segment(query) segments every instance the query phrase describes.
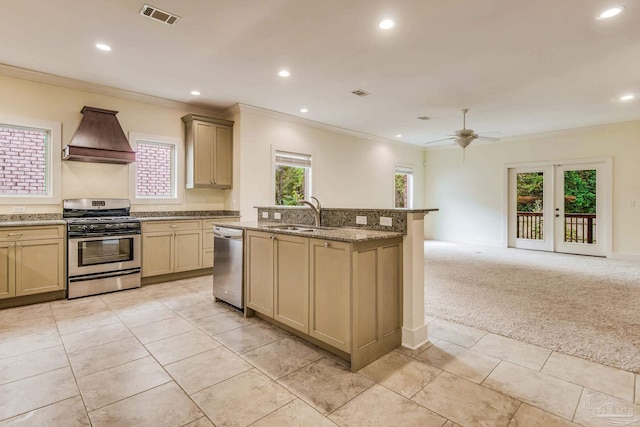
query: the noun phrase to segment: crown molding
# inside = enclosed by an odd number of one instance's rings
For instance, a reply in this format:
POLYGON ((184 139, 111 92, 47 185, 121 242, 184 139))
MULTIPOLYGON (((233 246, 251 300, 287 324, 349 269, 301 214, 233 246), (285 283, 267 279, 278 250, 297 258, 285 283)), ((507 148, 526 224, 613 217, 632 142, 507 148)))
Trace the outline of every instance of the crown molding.
POLYGON ((361 139, 385 143, 399 147, 413 149, 417 151, 423 151, 422 147, 411 144, 400 142, 389 138, 385 138, 362 132, 352 130, 320 122, 283 113, 246 104, 238 103, 227 109, 224 113, 226 114, 249 113, 298 124, 319 129, 350 136, 361 139))
POLYGON ((192 104, 126 90, 75 79, 55 75, 38 71, 22 68, 0 63, 0 75, 56 86, 124 99, 132 101, 174 109, 185 110, 217 117, 222 119, 222 114, 221 110, 204 107, 201 105, 192 104))

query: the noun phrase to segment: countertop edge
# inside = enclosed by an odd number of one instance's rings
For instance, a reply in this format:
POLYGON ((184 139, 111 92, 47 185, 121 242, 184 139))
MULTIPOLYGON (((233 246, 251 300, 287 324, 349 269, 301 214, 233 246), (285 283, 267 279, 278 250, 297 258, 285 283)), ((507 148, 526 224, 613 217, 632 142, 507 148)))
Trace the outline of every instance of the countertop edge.
POLYGON ((325 240, 340 241, 348 243, 357 243, 369 241, 389 239, 400 237, 404 237, 404 234, 397 232, 390 232, 343 227, 335 227, 325 230, 320 230, 312 232, 291 231, 283 230, 274 230, 267 227, 275 224, 267 223, 263 224, 255 223, 239 223, 225 223, 224 227, 228 228, 266 232, 270 232, 276 234, 280 234, 303 237, 315 238, 325 240), (362 235, 362 237, 356 238, 345 236, 339 236, 328 234, 330 232, 335 232, 340 230, 349 231, 362 235))
POLYGON ((59 225, 65 225, 68 223, 64 220, 26 220, 22 221, 0 221, 0 228, 9 227, 24 227, 36 226, 59 225))

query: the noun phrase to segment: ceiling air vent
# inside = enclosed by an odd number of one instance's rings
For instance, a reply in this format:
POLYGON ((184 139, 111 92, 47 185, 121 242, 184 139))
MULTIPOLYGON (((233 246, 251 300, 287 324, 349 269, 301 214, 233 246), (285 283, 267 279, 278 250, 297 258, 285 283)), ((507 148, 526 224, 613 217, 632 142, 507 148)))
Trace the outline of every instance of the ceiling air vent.
POLYGON ((417 119, 425 121, 430 120, 431 118, 427 116, 420 116, 418 117, 417 118, 417 119))
POLYGON ((350 92, 353 94, 362 97, 370 95, 370 93, 360 89, 350 92))
POLYGON ((145 4, 142 9, 140 13, 142 15, 150 18, 173 26, 180 17, 152 6, 145 4))

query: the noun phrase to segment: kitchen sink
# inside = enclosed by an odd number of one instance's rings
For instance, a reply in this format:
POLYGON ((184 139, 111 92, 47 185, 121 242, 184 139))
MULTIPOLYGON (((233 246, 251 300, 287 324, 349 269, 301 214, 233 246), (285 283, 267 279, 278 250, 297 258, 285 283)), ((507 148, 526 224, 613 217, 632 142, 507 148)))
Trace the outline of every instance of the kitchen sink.
POLYGON ((286 225, 282 224, 284 225, 275 225, 265 227, 268 228, 272 230, 281 231, 291 231, 308 232, 312 232, 317 230, 317 228, 309 226, 297 225, 286 225))

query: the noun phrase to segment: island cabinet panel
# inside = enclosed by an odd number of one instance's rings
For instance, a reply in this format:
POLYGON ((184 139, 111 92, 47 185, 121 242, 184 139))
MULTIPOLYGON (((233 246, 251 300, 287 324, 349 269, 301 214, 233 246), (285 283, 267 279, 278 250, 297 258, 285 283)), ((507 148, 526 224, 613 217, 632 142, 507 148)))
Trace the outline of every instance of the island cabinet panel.
POLYGON ((245 258, 246 262, 246 295, 247 307, 252 309, 269 317, 273 317, 274 293, 274 261, 275 252, 273 239, 275 235, 268 233, 250 231, 246 233, 245 246, 246 254, 245 258))
POLYGON ((379 264, 379 275, 381 283, 380 293, 381 297, 379 304, 381 312, 381 331, 383 337, 396 333, 401 330, 402 324, 402 314, 400 309, 402 302, 401 296, 402 294, 401 270, 402 266, 401 259, 401 249, 399 245, 384 247, 379 250, 381 260, 379 264))
POLYGON ((310 244, 310 274, 311 278, 310 289, 310 335, 315 338, 345 352, 350 353, 351 342, 350 321, 351 294, 350 289, 350 258, 351 248, 349 243, 311 239, 310 244))
POLYGON ((356 292, 358 297, 355 303, 357 316, 354 320, 358 331, 356 344, 359 349, 364 347, 369 344, 375 342, 379 337, 378 331, 379 313, 379 309, 378 304, 379 298, 377 274, 378 254, 377 248, 354 253, 354 269, 355 283, 357 287, 356 292))
POLYGON ((372 242, 356 245, 353 256, 353 271, 352 296, 354 300, 353 309, 353 325, 352 336, 353 342, 351 357, 352 370, 360 368, 375 360, 383 354, 399 346, 401 341, 402 311, 402 252, 400 239, 390 239, 382 243, 372 242))
POLYGON ((274 241, 276 250, 275 259, 274 312, 275 319, 301 332, 308 333, 309 329, 309 238, 284 235, 276 235, 274 241))

